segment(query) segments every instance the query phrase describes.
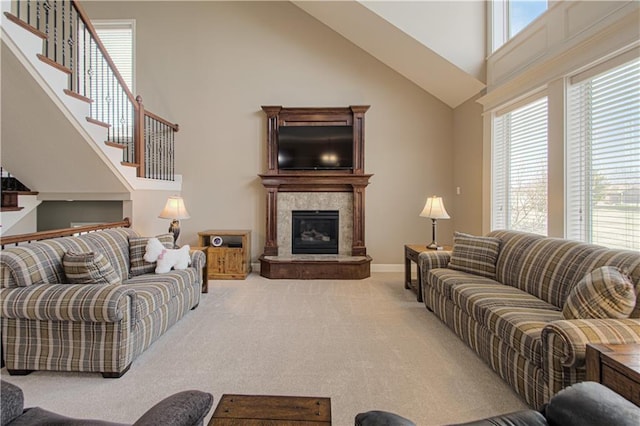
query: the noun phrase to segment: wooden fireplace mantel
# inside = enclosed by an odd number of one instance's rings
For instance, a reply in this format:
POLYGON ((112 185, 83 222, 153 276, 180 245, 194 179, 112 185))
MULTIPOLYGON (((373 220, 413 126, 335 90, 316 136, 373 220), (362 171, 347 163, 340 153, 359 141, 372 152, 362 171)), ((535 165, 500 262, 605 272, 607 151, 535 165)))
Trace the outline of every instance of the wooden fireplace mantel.
POLYGON ((364 174, 364 114, 370 106, 356 106, 333 108, 287 108, 280 106, 262 106, 267 116, 267 172, 259 175, 267 192, 266 233, 264 252, 260 258, 261 264, 261 275, 271 278, 365 278, 369 276, 371 258, 367 255, 364 236, 365 226, 365 191, 372 174, 364 174), (277 192, 353 192, 353 231, 351 256, 358 259, 351 261, 326 261, 323 266, 323 261, 303 262, 296 260, 274 260, 278 255, 277 221, 278 217, 277 192), (299 171, 279 170, 277 156, 278 129, 282 126, 299 126, 301 125, 323 126, 346 125, 353 125, 353 146, 354 160, 353 169, 348 171, 299 171), (329 274, 329 270, 336 271, 329 274))
POLYGON ((261 174, 259 175, 265 188, 275 188, 280 192, 352 192, 354 188, 365 187, 369 184, 369 179, 373 174, 344 174, 316 173, 301 173, 297 174, 261 174))

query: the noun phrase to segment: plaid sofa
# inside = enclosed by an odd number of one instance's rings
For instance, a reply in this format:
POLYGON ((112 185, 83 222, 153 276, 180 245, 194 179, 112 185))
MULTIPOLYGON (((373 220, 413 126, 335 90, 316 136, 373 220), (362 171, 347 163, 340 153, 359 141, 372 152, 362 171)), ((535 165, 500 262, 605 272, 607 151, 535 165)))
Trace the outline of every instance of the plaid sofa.
POLYGON ((587 343, 640 343, 640 296, 629 319, 564 319, 562 309, 572 288, 587 274, 597 268, 607 265, 619 267, 629 274, 637 292, 640 288, 640 253, 634 251, 614 250, 590 244, 512 231, 493 231, 486 236, 499 239, 499 249, 495 266, 495 279, 449 268, 452 252, 424 252, 419 255, 424 303, 508 383, 532 407, 539 408, 560 390, 574 383, 585 380, 585 348, 587 343))
POLYGON ((138 237, 137 232, 127 228, 115 228, 72 237, 56 238, 5 249, 0 254, 0 320, 2 324, 2 352, 9 374, 25 374, 37 370, 100 372, 106 377, 119 377, 128 370, 133 360, 190 310, 198 306, 205 255, 200 250, 191 253, 191 266, 185 270, 173 271, 166 274, 151 273, 130 277, 129 237, 138 237), (63 255, 70 250, 76 252, 94 252, 103 254, 120 277, 121 283, 111 285, 69 284, 66 279, 62 263, 63 255))

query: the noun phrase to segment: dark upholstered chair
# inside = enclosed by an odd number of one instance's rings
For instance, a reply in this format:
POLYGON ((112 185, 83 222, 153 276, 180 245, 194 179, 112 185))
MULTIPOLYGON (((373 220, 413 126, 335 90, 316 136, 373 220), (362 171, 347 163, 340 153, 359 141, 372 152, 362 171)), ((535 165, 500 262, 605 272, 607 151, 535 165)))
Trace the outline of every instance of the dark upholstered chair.
MULTIPOLYGON (((134 426, 191 426, 202 425, 205 417, 212 407, 213 398, 211 394, 195 390, 189 390, 174 394, 161 401, 150 409, 135 422, 134 426)), ((1 411, 0 426, 44 425, 69 426, 124 426, 119 423, 113 423, 105 421, 69 418, 37 407, 24 409, 24 398, 22 390, 17 386, 4 381, 0 381, 0 406, 1 411)))
MULTIPOLYGON (((529 410, 523 410, 457 425, 458 426, 583 426, 600 426, 605 425, 628 426, 640 426, 640 408, 608 388, 595 382, 581 382, 563 389, 550 399, 549 403, 545 405, 541 411, 529 410)), ((415 423, 395 414, 381 411, 371 411, 358 414, 355 419, 355 426, 411 426, 415 423)))

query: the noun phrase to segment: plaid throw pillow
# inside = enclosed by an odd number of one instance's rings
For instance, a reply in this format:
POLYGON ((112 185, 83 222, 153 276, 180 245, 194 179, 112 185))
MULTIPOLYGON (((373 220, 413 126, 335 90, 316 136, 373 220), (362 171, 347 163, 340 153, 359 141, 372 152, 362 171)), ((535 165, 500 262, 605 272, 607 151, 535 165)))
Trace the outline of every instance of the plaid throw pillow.
POLYGON ((62 262, 64 271, 68 282, 72 284, 116 284, 120 282, 119 276, 104 254, 91 252, 85 253, 76 253, 68 250, 63 256, 62 262))
MULTIPOLYGON (((150 237, 130 237, 129 238, 130 262, 130 277, 131 277, 154 272, 156 267, 156 262, 146 262, 144 259, 146 245, 150 237)), ((168 233, 156 236, 166 248, 172 249, 174 243, 173 234, 168 233)))
POLYGON ((448 268, 495 279, 496 269, 496 263, 499 252, 500 242, 499 238, 476 236, 456 232, 454 235, 454 244, 448 268))
POLYGON ((562 311, 565 319, 611 318, 616 319, 628 318, 636 305, 636 295, 634 286, 629 276, 621 272, 618 268, 610 266, 604 266, 594 270, 586 275, 570 292, 562 311))

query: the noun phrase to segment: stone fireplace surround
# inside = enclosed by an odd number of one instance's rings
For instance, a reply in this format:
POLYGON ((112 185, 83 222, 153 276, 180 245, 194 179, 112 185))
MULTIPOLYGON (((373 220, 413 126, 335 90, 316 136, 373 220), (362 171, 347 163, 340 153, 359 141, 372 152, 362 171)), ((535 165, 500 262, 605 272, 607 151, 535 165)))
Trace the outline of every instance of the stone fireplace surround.
POLYGON ((262 106, 267 116, 267 172, 259 175, 266 190, 266 234, 264 252, 260 257, 261 275, 268 278, 329 279, 362 279, 370 276, 371 257, 367 255, 364 236, 364 211, 365 189, 372 174, 364 174, 364 114, 370 106, 353 106, 345 108, 284 108, 280 106, 262 106), (277 145, 279 127, 293 125, 353 125, 353 170, 318 171, 314 170, 304 171, 278 170, 277 145), (291 210, 338 210, 340 219, 339 255, 291 255, 291 210))
POLYGON ((339 224, 338 255, 347 256, 351 256, 351 252, 353 228, 353 215, 352 194, 348 193, 332 193, 328 192, 322 193, 297 193, 278 193, 278 200, 277 228, 279 256, 291 256, 292 246, 292 210, 337 210, 339 215, 339 224))

